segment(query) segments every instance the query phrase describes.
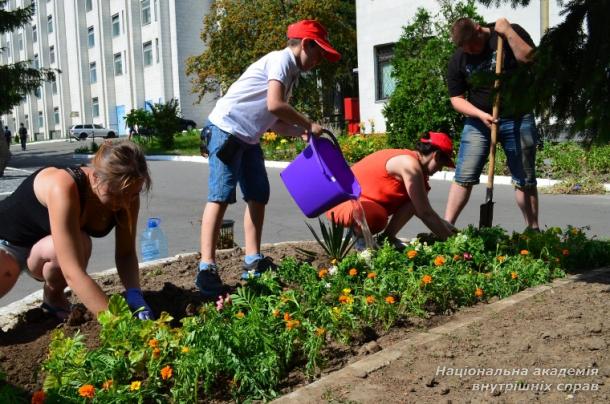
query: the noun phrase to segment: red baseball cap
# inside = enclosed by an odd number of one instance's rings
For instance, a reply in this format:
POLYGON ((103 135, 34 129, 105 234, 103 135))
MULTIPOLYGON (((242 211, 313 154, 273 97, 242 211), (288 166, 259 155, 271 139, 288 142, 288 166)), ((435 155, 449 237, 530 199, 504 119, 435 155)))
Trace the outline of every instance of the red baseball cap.
POLYGON ((287 31, 287 35, 288 39, 310 39, 315 41, 324 51, 324 57, 330 62, 337 62, 341 57, 340 53, 333 48, 328 40, 328 34, 325 28, 316 20, 302 20, 288 26, 287 31))
POLYGON ((453 161, 453 143, 451 137, 444 133, 440 132, 428 132, 430 138, 422 138, 419 140, 423 143, 427 143, 433 145, 447 157, 447 162, 446 166, 452 168, 456 167, 453 161))

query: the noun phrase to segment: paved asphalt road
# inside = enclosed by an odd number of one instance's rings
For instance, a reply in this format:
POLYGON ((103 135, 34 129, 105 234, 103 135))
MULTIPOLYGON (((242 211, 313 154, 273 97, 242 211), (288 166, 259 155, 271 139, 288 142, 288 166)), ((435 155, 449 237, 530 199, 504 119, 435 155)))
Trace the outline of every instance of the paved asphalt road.
MULTIPOLYGON (((147 217, 162 217, 162 227, 168 239, 170 255, 185 252, 198 251, 199 247, 201 213, 206 196, 208 165, 199 163, 150 161, 153 183, 153 188, 148 197, 143 197, 138 226, 140 231, 144 228, 147 217)), ((590 234, 606 238, 610 237, 610 196, 573 196, 541 195, 541 222, 543 226, 564 226, 568 224, 591 227, 590 234)), ((305 225, 306 219, 300 212, 281 182, 279 175, 280 169, 269 168, 268 172, 271 182, 272 196, 268 206, 262 242, 314 239, 305 225)), ((9 165, 4 178, 0 178, 0 200, 15 188, 29 173, 42 166, 52 164, 73 164, 79 161, 72 159, 72 152, 80 144, 76 142, 51 142, 29 145, 27 152, 20 152, 18 145, 12 146, 13 158, 9 165)), ((524 230, 523 220, 514 201, 513 187, 500 185, 495 190, 494 223, 510 230, 524 230)), ((111 235, 103 239, 94 239, 93 253, 88 270, 92 273, 114 267, 114 240, 111 235)), ((473 191, 470 204, 466 208, 457 223, 458 227, 479 221, 479 206, 484 200, 485 187, 481 185, 473 191)), ((0 300, 0 306, 10 303, 40 288, 40 284, 23 275, 14 289, 0 300)), ((443 214, 450 182, 432 181, 430 195, 433 208, 443 214)), ((243 229, 242 222, 244 203, 240 200, 228 209, 226 217, 236 220, 235 238, 238 245, 243 245, 243 229)), ((428 229, 417 219, 413 219, 398 236, 410 237, 428 229)), ((315 225, 315 220, 309 222, 315 225)))

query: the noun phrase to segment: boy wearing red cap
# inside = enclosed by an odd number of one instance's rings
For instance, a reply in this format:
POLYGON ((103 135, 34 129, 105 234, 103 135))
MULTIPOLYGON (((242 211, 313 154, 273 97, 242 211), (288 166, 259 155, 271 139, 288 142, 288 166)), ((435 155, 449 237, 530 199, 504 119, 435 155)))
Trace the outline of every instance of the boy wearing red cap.
POLYGON ((260 253, 260 247, 265 208, 269 198, 270 188, 264 164, 264 157, 259 142, 261 136, 268 128, 287 136, 298 136, 308 131, 318 136, 323 128, 292 107, 288 102, 294 85, 300 73, 314 68, 325 59, 333 63, 340 59, 340 54, 329 44, 327 32, 321 24, 313 20, 302 20, 289 26, 287 32, 288 46, 282 50, 271 52, 252 64, 216 104, 202 132, 202 154, 209 155, 209 175, 208 200, 203 212, 201 232, 201 261, 195 283, 203 297, 212 298, 222 294, 223 290, 215 260, 215 250, 223 217, 229 203, 236 203, 236 187, 238 182, 247 205, 244 217, 245 244, 244 280, 273 266, 271 260, 260 253))
MULTIPOLYGON (((427 194, 430 188, 428 181, 429 176, 440 170, 445 166, 454 167, 452 140, 447 134, 436 132, 429 132, 420 139, 414 151, 406 149, 386 149, 375 152, 355 164, 352 169, 362 189, 359 200, 363 208, 367 223, 372 234, 383 232, 377 240, 386 239, 396 246, 401 246, 400 240, 396 238, 396 234, 414 215, 421 219, 434 234, 444 240, 452 234, 454 228, 440 217, 431 207, 427 194)), ((347 227, 353 225, 353 207, 349 200, 328 211, 326 215, 330 220, 333 215, 335 221, 347 227)), ((363 241, 361 238, 355 247, 361 250, 363 241)))

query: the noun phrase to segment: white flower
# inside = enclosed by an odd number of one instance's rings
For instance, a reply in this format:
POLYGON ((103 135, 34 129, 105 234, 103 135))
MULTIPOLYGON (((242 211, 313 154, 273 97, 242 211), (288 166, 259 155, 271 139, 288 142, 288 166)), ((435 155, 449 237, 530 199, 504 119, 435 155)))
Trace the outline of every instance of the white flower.
POLYGON ((338 269, 338 267, 334 265, 328 268, 328 273, 331 275, 333 275, 337 273, 338 269))
POLYGON ((418 238, 416 237, 410 240, 409 244, 414 246, 415 245, 419 245, 420 243, 418 238))
POLYGON ((326 289, 330 289, 331 288, 331 284, 328 282, 324 284, 324 286, 326 289))
POLYGON ((368 265, 370 265, 372 257, 372 250, 367 248, 359 253, 358 256, 359 254, 360 259, 364 260, 367 264, 368 265))

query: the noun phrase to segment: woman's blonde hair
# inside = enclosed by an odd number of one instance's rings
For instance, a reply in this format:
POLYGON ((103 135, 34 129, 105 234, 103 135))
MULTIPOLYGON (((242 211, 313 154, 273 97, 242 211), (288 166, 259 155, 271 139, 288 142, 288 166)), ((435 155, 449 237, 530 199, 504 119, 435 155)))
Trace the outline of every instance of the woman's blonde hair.
POLYGON ((109 192, 113 194, 119 194, 136 182, 141 181, 143 185, 142 189, 148 192, 151 186, 151 179, 144 153, 140 146, 128 140, 113 142, 104 142, 94 156, 92 162, 96 177, 103 183, 107 184, 109 192))

